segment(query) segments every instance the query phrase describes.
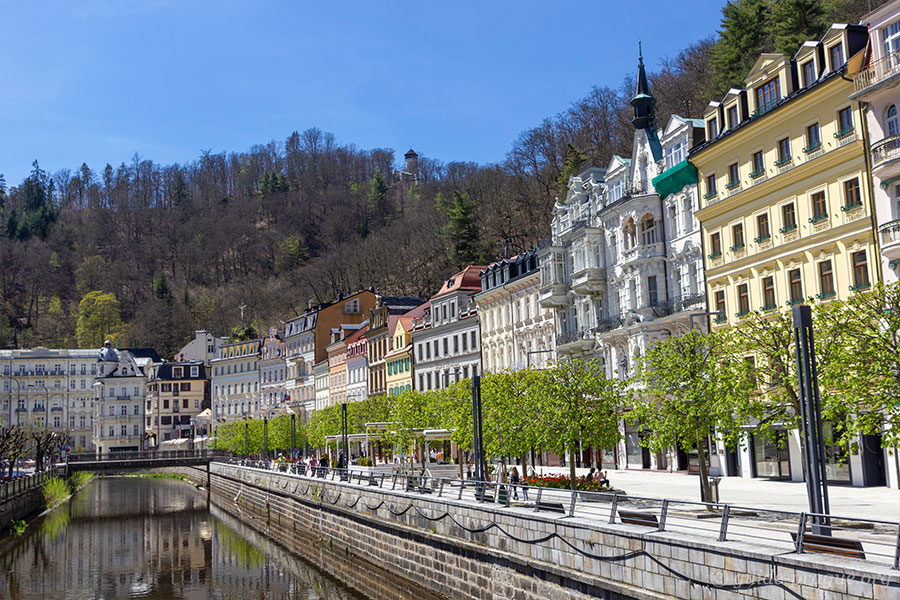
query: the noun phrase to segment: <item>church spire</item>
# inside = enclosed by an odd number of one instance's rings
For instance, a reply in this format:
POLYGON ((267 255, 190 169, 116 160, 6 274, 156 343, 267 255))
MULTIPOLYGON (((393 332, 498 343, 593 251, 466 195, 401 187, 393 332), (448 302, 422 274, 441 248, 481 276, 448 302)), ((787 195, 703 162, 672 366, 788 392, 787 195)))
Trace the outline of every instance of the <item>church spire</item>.
POLYGON ((631 121, 633 125, 636 129, 646 129, 653 125, 655 118, 655 99, 651 94, 643 61, 641 45, 639 41, 639 56, 638 75, 636 84, 635 95, 630 102, 634 111, 634 115, 631 121))

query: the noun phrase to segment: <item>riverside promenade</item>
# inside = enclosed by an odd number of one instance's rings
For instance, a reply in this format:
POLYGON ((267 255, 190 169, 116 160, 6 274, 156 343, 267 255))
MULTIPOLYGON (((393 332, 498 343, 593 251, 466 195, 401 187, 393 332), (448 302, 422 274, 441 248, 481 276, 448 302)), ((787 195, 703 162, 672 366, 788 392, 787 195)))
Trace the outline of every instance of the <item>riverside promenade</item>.
MULTIPOLYGON (((805 482, 780 481, 757 478, 727 477, 721 479, 719 486, 719 502, 792 512, 803 512, 809 509, 805 482)), ((681 472, 664 472, 635 469, 631 470, 608 470, 607 474, 613 486, 625 490, 629 495, 695 501, 700 499, 699 477, 681 472)), ((830 485, 828 489, 832 514, 854 518, 872 518, 900 521, 900 490, 883 487, 854 487, 847 485, 830 485)), ((568 469, 564 467, 536 467, 537 474, 558 473, 568 475, 568 469)), ((576 469, 577 474, 581 476, 587 473, 588 469, 576 469)))

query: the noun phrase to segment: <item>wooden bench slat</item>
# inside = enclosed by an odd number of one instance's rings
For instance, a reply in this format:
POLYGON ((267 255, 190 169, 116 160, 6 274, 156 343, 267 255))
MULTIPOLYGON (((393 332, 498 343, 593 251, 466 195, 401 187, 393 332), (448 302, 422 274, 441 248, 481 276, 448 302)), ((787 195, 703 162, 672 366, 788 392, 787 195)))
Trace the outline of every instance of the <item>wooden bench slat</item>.
POLYGON ((622 523, 659 528, 659 522, 657 517, 655 514, 618 509, 618 514, 622 523))
POLYGON ((537 504, 537 508, 540 512, 542 510, 550 512, 567 513, 565 506, 561 503, 556 502, 552 502, 538 501, 537 504))
MULTIPOLYGON (((865 553, 861 542, 857 540, 827 536, 809 533, 804 533, 801 552, 819 553, 845 557, 865 559, 865 553)), ((796 544, 797 534, 792 531, 791 536, 796 544)))

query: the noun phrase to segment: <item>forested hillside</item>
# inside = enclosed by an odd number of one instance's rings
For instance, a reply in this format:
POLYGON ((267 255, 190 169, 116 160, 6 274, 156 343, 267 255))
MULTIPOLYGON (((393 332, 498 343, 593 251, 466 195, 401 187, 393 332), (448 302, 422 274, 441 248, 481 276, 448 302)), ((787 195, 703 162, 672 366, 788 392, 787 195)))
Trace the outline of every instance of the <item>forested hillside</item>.
MULTIPOLYGON (((153 346, 168 357, 199 327, 224 336, 244 320, 261 331, 301 312, 308 303, 334 299, 339 293, 374 286, 383 293, 429 296, 450 272, 467 263, 482 263, 528 247, 547 235, 551 203, 568 176, 591 163, 603 167, 615 153, 629 154, 632 134, 629 105, 634 83, 630 72, 617 90, 599 86, 561 112, 519 135, 501 164, 447 163, 420 155, 418 184, 409 186, 395 177, 403 159, 392 149, 360 149, 314 127, 240 153, 204 154, 189 164, 162 165, 137 155, 127 164, 45 171, 35 162, 31 175, 18 185, 0 187, 0 346, 98 346, 107 335, 123 344, 153 346)), ((722 30, 663 61, 650 76, 661 124, 671 113, 699 117, 708 101, 741 79, 760 51, 794 51, 800 40, 818 37, 831 22, 854 22, 869 9, 865 0, 739 0, 724 7, 722 30)), ((421 140, 416 150, 428 154, 428 140, 421 140)))

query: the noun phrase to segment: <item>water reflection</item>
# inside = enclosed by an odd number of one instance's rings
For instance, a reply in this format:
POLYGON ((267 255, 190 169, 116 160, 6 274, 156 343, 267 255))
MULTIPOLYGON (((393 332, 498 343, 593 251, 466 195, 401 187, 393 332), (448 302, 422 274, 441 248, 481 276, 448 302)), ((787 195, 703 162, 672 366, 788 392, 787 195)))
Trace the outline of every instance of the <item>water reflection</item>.
POLYGON ((207 494, 179 481, 160 479, 99 479, 88 486, 70 502, 29 527, 21 538, 6 540, 0 551, 0 598, 20 599, 133 598, 164 599, 212 598, 226 600, 251 597, 272 600, 361 599, 368 597, 427 600, 430 596, 399 582, 391 583, 386 594, 379 588, 392 579, 364 567, 342 563, 327 550, 310 548, 311 555, 303 558, 293 555, 220 510, 207 508, 207 494), (340 573, 347 583, 334 579, 328 572, 340 573))

